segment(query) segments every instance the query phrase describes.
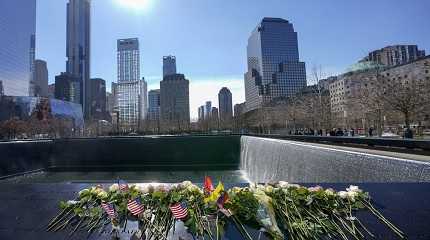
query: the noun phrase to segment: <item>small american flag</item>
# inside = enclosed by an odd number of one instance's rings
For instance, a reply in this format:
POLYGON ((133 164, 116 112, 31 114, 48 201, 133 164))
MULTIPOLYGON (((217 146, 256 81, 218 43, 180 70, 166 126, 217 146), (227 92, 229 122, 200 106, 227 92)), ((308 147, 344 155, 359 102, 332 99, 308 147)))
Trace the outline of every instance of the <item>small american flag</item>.
POLYGON ((114 205, 111 203, 104 203, 104 202, 101 204, 102 208, 103 208, 110 218, 116 218, 117 214, 115 210, 114 205))
POLYGON ((127 182, 123 180, 118 180, 118 184, 120 191, 127 191, 129 188, 127 182))
POLYGON ((133 200, 129 200, 128 203, 127 207, 130 212, 134 215, 138 215, 144 212, 144 207, 139 198, 137 198, 133 200))
POLYGON ((183 203, 177 203, 173 205, 170 206, 170 209, 173 215, 176 219, 183 219, 187 217, 188 216, 187 203, 185 202, 181 202, 183 203))

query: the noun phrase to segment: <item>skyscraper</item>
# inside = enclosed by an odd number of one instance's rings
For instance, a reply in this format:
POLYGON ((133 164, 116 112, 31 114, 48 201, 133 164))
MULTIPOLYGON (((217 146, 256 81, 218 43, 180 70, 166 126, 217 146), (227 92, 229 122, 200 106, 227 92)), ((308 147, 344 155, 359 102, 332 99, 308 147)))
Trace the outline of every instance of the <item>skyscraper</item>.
POLYGON ((205 118, 210 118, 212 111, 212 105, 211 101, 206 101, 205 106, 205 118))
POLYGON ((112 82, 111 85, 112 101, 112 107, 109 111, 112 113, 118 111, 118 84, 114 82, 112 82))
POLYGON ((4 95, 15 96, 28 96, 30 91, 31 71, 34 58, 34 46, 36 23, 36 0, 0 0, 0 81, 2 82, 4 95))
POLYGON ((212 107, 211 113, 211 117, 212 121, 218 121, 219 119, 219 112, 218 108, 214 107, 212 107))
POLYGON ((69 73, 61 73, 61 74, 55 77, 55 98, 61 100, 75 103, 80 104, 81 88, 81 82, 79 77, 69 73))
POLYGON ((106 120, 107 116, 106 111, 107 113, 106 104, 106 82, 104 79, 98 78, 94 78, 90 80, 91 84, 91 115, 92 119, 102 120, 106 120))
POLYGON ((163 78, 166 76, 176 74, 176 58, 177 57, 169 55, 171 56, 164 56, 163 59, 163 78))
POLYGON ((31 37, 30 44, 30 54, 29 58, 30 64, 30 74, 31 72, 30 79, 29 92, 29 96, 37 96, 36 90, 37 86, 36 80, 34 75, 35 67, 35 59, 36 51, 35 53, 36 45, 36 38, 34 33, 31 37))
POLYGON ((299 56, 297 34, 294 30, 292 23, 280 18, 264 18, 258 26, 254 30, 248 40, 247 52, 248 60, 248 70, 245 76, 245 87, 246 111, 248 111, 261 107, 275 98, 292 96, 306 85, 306 76, 305 63, 299 61, 299 56))
POLYGON ((77 76, 81 84, 80 99, 79 103, 82 105, 85 119, 90 119, 91 109, 91 93, 90 86, 91 88, 90 75, 90 44, 91 10, 91 5, 90 0, 70 0, 67 4, 67 38, 66 42, 67 52, 67 73, 77 76))
POLYGON ((41 60, 35 60, 34 63, 33 73, 34 89, 34 96, 48 97, 48 73, 47 64, 45 61, 41 60))
POLYGON ((140 94, 139 98, 140 110, 140 120, 144 120, 147 119, 148 107, 148 98, 147 83, 143 77, 142 78, 140 81, 140 94))
POLYGON ((128 39, 118 39, 117 44, 118 78, 118 93, 117 97, 118 101, 119 121, 122 127, 126 131, 131 131, 136 130, 140 122, 146 118, 147 106, 147 84, 145 80, 140 78, 140 61, 139 42, 137 38, 130 38, 128 39))
POLYGON ((135 82, 140 80, 140 62, 139 41, 137 38, 130 38, 126 39, 119 39, 117 42, 117 58, 118 66, 117 64, 118 72, 118 83, 129 82, 135 82))
POLYGON ((189 97, 189 80, 187 80, 183 74, 175 74, 166 76, 160 83, 160 116, 162 121, 165 128, 170 129, 182 130, 189 127, 190 120, 189 97))
POLYGON ((219 91, 218 95, 219 107, 219 117, 221 121, 226 121, 230 120, 233 116, 233 112, 232 107, 233 109, 232 100, 232 94, 228 88, 224 87, 219 91))
POLYGON ((152 121, 156 121, 159 120, 160 110, 160 89, 156 89, 148 92, 148 119, 152 121))
POLYGON ((199 107, 198 110, 198 121, 202 121, 205 120, 205 106, 203 105, 199 107))
POLYGON ((234 107, 234 117, 237 117, 244 113, 245 109, 245 103, 241 103, 239 104, 235 104, 234 107))
POLYGON ((1 80, 0 83, 0 97, 4 95, 3 84, 1 80))

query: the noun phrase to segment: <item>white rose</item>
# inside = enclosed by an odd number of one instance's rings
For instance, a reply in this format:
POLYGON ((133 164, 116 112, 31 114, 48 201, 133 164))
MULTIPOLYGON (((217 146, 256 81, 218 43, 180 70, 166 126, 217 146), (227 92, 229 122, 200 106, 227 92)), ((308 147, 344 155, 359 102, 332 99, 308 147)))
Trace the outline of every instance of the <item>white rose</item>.
POLYGON ((66 204, 72 205, 76 205, 74 204, 80 203, 78 201, 70 200, 66 202, 68 203, 66 204))
POLYGON ((350 187, 346 189, 348 192, 354 192, 358 193, 362 192, 361 188, 360 190, 358 186, 350 185, 350 187))
POLYGON ((273 189, 275 189, 271 186, 269 185, 265 187, 265 191, 269 193, 273 192, 273 189))
POLYGON ((260 184, 256 186, 256 190, 264 191, 265 190, 265 186, 264 185, 260 185, 260 184))
POLYGON ((119 189, 119 188, 118 184, 113 184, 109 187, 109 191, 114 192, 114 191, 118 191, 119 189))
POLYGON ((289 187, 289 183, 285 181, 279 181, 277 185, 281 188, 288 188, 289 187))
POLYGON ((316 187, 309 187, 308 190, 312 192, 316 192, 322 190, 322 187, 318 186, 314 186, 316 187))
POLYGON ((184 181, 180 184, 182 188, 187 188, 192 185, 191 181, 184 181))
POLYGON ((343 199, 346 199, 348 196, 348 192, 344 191, 340 191, 339 193, 338 191, 338 196, 343 199))
POLYGON ((289 186, 287 187, 292 188, 290 187, 300 188, 301 186, 297 184, 289 184, 289 186))
POLYGON ((355 198, 358 197, 358 193, 357 192, 349 191, 347 193, 348 197, 351 201, 355 201, 355 198))

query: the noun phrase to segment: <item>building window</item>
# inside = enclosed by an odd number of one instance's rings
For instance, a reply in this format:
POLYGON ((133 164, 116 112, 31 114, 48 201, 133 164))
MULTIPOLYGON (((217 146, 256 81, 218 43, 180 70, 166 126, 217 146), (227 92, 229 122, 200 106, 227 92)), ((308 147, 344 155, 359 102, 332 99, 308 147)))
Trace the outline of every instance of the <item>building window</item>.
POLYGON ((272 82, 273 84, 277 84, 278 80, 277 82, 277 74, 275 73, 273 74, 272 75, 272 82))

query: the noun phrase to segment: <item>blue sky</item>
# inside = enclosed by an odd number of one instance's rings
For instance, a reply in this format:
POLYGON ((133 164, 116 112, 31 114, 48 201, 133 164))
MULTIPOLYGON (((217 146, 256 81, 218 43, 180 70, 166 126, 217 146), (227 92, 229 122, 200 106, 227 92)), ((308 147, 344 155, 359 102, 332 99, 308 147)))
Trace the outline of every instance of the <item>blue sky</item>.
MULTIPOLYGON (((141 49, 141 75, 147 79, 150 89, 158 87, 162 72, 162 55, 176 55, 178 71, 185 74, 191 82, 191 104, 192 118, 196 115, 197 107, 210 99, 217 107, 217 93, 224 84, 232 89, 235 104, 244 100, 243 74, 246 70, 246 50, 247 40, 252 30, 263 17, 282 17, 292 22, 299 37, 299 48, 301 60, 306 62, 308 69, 315 65, 321 65, 326 74, 338 74, 371 51, 392 44, 418 44, 420 48, 430 52, 430 1, 424 0, 263 0, 149 0, 148 8, 141 10, 127 8, 119 4, 119 0, 92 0, 92 23, 91 76, 104 78, 110 87, 110 82, 116 81, 116 38, 139 37, 141 49)), ((48 62, 49 78, 52 83, 56 75, 65 70, 66 0, 38 0, 37 19, 37 57, 48 62)))

